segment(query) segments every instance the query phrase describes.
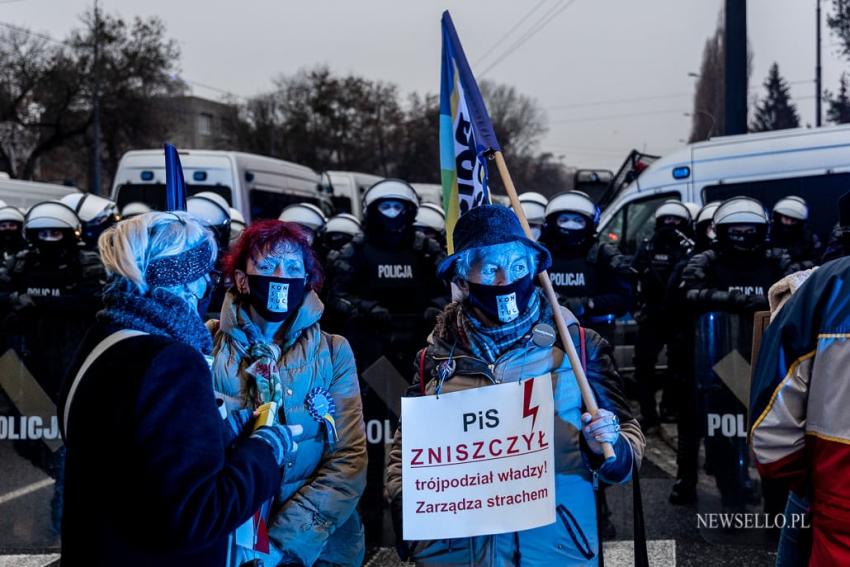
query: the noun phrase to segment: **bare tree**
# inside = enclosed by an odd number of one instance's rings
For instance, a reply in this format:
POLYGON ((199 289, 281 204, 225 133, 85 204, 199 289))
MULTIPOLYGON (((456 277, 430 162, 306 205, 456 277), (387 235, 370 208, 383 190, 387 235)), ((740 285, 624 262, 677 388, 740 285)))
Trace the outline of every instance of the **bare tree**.
POLYGON ((707 39, 704 47, 698 80, 696 86, 693 109, 691 113, 691 132, 689 138, 689 143, 705 140, 714 135, 721 134, 725 118, 724 90, 725 86, 724 69, 723 28, 719 23, 713 36, 707 39))

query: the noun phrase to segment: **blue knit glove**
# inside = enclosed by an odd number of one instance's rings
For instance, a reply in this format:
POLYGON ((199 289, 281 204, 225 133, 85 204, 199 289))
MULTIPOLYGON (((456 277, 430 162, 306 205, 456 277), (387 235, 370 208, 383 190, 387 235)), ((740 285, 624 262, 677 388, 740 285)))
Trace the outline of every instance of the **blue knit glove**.
POLYGON ((244 409, 236 411, 231 411, 224 420, 224 436, 225 446, 228 446, 244 433, 248 425, 254 422, 254 418, 253 411, 249 409, 244 409))
POLYGON ((295 437, 303 431, 303 427, 299 425, 287 426, 277 424, 269 426, 263 426, 254 431, 251 437, 259 440, 267 444, 272 450, 277 464, 282 467, 287 456, 296 451, 298 446, 295 437))

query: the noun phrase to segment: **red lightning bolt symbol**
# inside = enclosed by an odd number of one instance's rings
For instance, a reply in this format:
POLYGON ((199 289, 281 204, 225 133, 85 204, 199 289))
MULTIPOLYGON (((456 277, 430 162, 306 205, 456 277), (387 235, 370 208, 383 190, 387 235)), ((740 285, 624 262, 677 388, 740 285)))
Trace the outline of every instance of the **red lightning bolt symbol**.
POLYGON ((536 419, 539 407, 537 405, 531 406, 534 378, 524 381, 523 419, 529 416, 532 416, 532 431, 534 428, 534 424, 536 423, 536 419))

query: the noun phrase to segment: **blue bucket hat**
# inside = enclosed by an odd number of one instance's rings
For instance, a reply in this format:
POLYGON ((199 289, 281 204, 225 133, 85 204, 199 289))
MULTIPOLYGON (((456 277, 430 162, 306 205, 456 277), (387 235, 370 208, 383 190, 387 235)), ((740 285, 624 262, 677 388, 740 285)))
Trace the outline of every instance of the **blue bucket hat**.
POLYGON ((498 205, 483 205, 474 208, 459 218, 453 230, 454 253, 443 260, 438 267, 436 275, 445 280, 450 280, 454 275, 454 266, 461 252, 471 249, 514 242, 521 242, 530 248, 537 256, 537 273, 548 269, 551 265, 551 256, 548 250, 540 244, 526 237, 518 218, 512 209, 498 205))

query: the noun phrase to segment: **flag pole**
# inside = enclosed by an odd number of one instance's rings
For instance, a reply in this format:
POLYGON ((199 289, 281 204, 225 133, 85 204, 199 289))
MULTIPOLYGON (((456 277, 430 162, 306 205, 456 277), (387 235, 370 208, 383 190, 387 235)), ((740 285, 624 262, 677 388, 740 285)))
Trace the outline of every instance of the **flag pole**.
MULTIPOLYGON (((538 274, 539 281, 551 306, 555 323, 576 378, 585 407, 590 414, 595 416, 599 409, 593 392, 590 386, 580 359, 571 338, 553 287, 547 271, 543 271, 538 274)), ((523 210, 519 201, 517 193, 501 151, 496 151, 493 155, 512 207, 522 226, 527 238, 533 239, 532 233, 523 210)), ((603 454, 606 461, 615 459, 615 453, 610 443, 602 443, 603 454)))

